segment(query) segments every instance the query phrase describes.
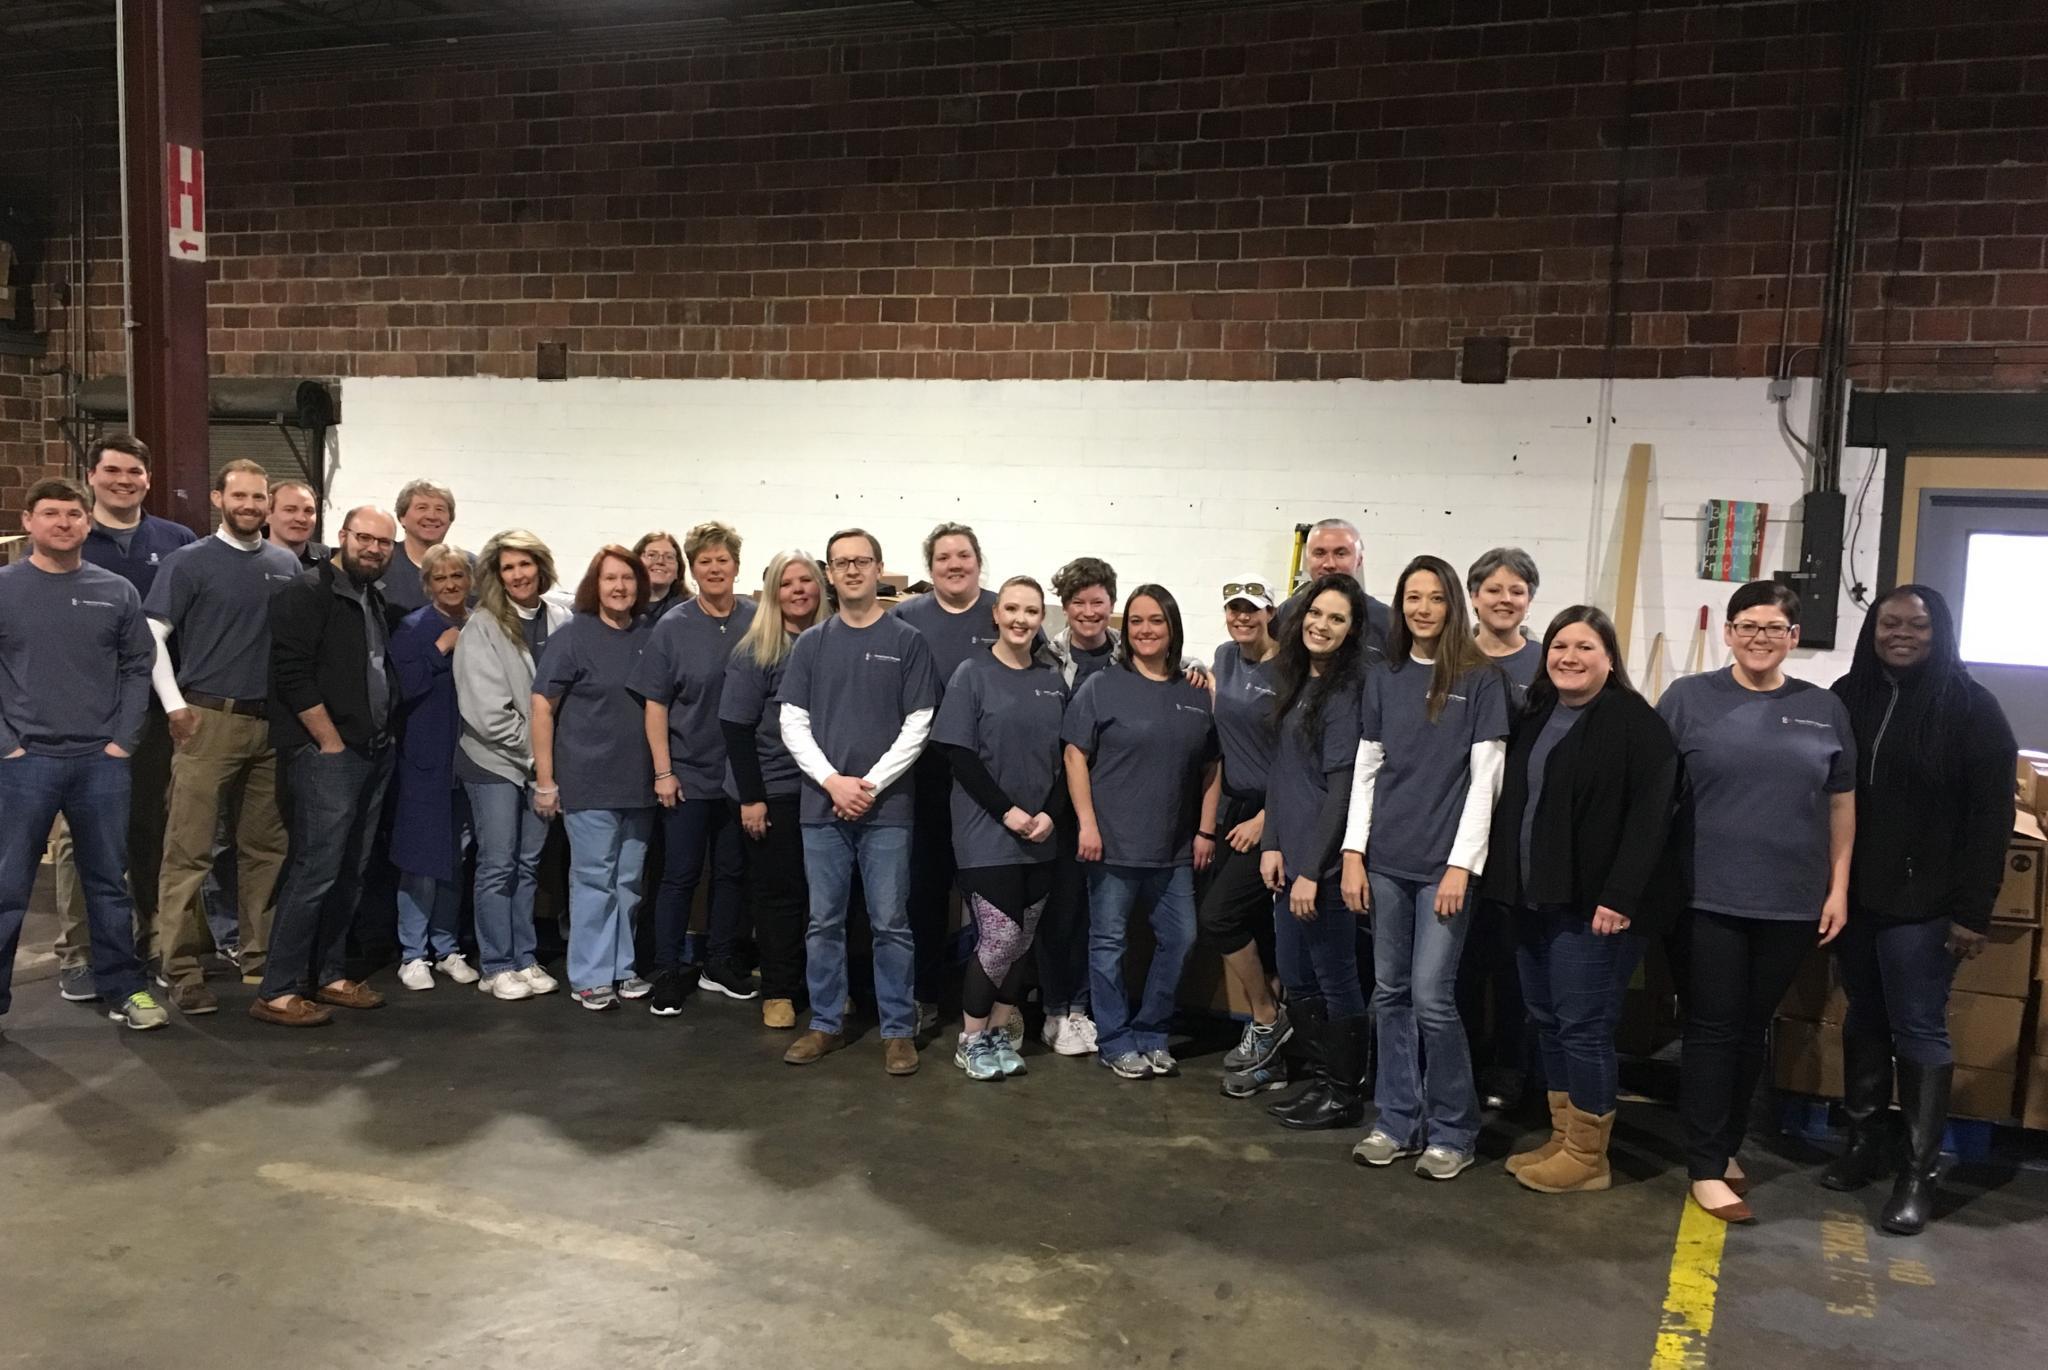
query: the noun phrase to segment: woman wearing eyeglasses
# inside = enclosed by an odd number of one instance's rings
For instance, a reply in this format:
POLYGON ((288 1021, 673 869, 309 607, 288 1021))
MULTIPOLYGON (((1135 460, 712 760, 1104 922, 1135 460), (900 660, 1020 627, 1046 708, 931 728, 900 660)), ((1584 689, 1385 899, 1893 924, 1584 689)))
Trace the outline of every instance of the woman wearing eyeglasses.
POLYGON ((1251 1014, 1240 1041, 1224 1058, 1223 1093, 1240 1099, 1285 1084, 1286 1074, 1278 1053, 1293 1033, 1287 1010, 1277 1005, 1267 974, 1274 961, 1274 901, 1260 874, 1260 846, 1266 822, 1266 785, 1273 752, 1272 710, 1275 643, 1269 631, 1274 601, 1269 585, 1259 576, 1238 576, 1223 586, 1225 624, 1230 640, 1218 647, 1213 660, 1215 719, 1222 759, 1213 782, 1216 824, 1197 838, 1208 843, 1215 859, 1198 883, 1198 925, 1201 935, 1222 955, 1226 970, 1247 1001, 1251 1014))
POLYGON ((1769 1021, 1813 946, 1831 942, 1845 926, 1855 822, 1855 746, 1848 713, 1838 695, 1783 674, 1783 662, 1798 641, 1799 596, 1783 585, 1760 580, 1738 588, 1728 602, 1723 638, 1734 657, 1729 669, 1679 679, 1657 705, 1676 741, 1690 789, 1689 811, 1681 817, 1680 853, 1691 869, 1690 968, 1681 1078, 1681 1116, 1692 1200, 1711 1215, 1729 1222, 1754 1221, 1737 1156, 1764 1061, 1769 1021))
POLYGON ((651 626, 689 597, 687 581, 682 572, 681 541, 667 531, 653 531, 642 536, 633 546, 634 553, 640 557, 648 573, 650 585, 650 599, 643 616, 651 626))

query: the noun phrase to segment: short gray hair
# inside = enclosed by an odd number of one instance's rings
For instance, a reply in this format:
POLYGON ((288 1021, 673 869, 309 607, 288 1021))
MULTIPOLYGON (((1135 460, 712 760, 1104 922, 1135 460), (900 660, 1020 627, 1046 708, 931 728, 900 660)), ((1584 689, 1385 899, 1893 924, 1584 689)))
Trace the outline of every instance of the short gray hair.
POLYGON ((1506 570, 1525 582, 1532 597, 1538 589, 1540 581, 1536 564, 1528 553, 1519 547, 1496 547, 1486 552, 1471 564, 1467 577, 1468 594, 1476 595, 1481 585, 1497 571, 1506 570))
POLYGON ((1334 529, 1347 532, 1356 548, 1362 549, 1363 542, 1361 533, 1355 524, 1345 519, 1332 517, 1319 520, 1310 527, 1307 537, 1313 537, 1315 533, 1334 529))
POLYGON ((451 524, 456 514, 456 499, 451 489, 424 478, 419 478, 408 482, 401 488, 395 502, 394 513, 397 518, 402 520, 414 499, 421 497, 437 497, 447 503, 451 524))

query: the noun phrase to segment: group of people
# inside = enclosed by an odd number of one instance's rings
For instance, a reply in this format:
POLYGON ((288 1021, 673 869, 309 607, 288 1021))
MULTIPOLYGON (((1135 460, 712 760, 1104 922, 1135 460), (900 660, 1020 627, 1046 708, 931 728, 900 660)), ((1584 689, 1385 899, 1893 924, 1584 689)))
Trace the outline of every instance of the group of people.
POLYGON ((1545 1086, 1551 1133, 1506 1170, 1544 1194, 1607 1188, 1622 996, 1652 938, 1670 947, 1685 1009, 1681 1114, 1693 1200, 1717 1218, 1751 1220, 1738 1156, 1774 1010, 1815 945, 1834 946, 1848 991, 1848 1145, 1822 1182, 1850 1189, 1899 1170, 1885 1226, 1915 1232, 1929 1218, 1952 1065, 1943 1011, 1956 961, 1980 951, 2002 864, 2014 740, 1994 700, 1968 677, 1942 596, 1905 584, 1871 608, 1849 672, 1831 691, 1785 676, 1801 606, 1782 584, 1744 584, 1727 603, 1728 668, 1680 679, 1653 705, 1633 689, 1608 615, 1574 604, 1533 640, 1523 630, 1540 576, 1519 548, 1493 548, 1461 574, 1434 555, 1411 560, 1383 604, 1364 589, 1358 530, 1337 518, 1313 526, 1299 592, 1247 573, 1220 587, 1225 645, 1194 661, 1176 595, 1081 556, 1050 577, 1065 623, 1048 635, 1048 590, 1027 574, 988 587, 974 529, 942 522, 921 547, 930 591, 890 604, 880 540, 859 527, 769 558, 756 597, 742 593, 741 535, 718 521, 599 549, 572 588, 533 533, 499 531, 473 557, 450 542, 455 495, 426 480, 345 515, 333 550, 314 544, 315 492, 231 461, 213 483, 219 529, 208 539, 143 513, 148 449, 124 436, 95 447, 87 482, 39 481, 23 515, 31 554, 0 572, 0 1013, 37 864, 57 822, 60 991, 138 1029, 166 1023, 146 976, 186 1015, 218 1010, 200 963, 209 937, 233 950, 259 1021, 300 1028, 384 1002, 345 962, 366 878, 387 861, 396 878, 400 984, 424 992, 442 978, 514 1002, 562 988, 540 963, 534 915, 543 849, 558 818, 568 840, 567 996, 585 1009, 679 1014, 693 990, 760 1002, 765 1027, 797 1030, 784 1060, 806 1066, 848 1045, 850 920, 866 921, 884 1069, 911 1074, 958 972, 957 1068, 977 1082, 1024 1074, 1026 980, 1036 980, 1046 1046, 1134 1081, 1179 1074, 1169 1035, 1183 969, 1198 940, 1218 953, 1248 1015, 1221 1079, 1233 1099, 1297 1087, 1267 1111, 1290 1129, 1357 1128, 1375 1110, 1353 1159, 1450 1181, 1474 1163, 1483 1107, 1470 1045, 1489 1016, 1497 1065, 1527 1056, 1545 1086), (1132 922, 1149 921, 1149 963, 1127 993, 1132 922), (959 973, 947 915, 956 892, 973 940, 959 973), (707 925, 697 954, 689 930, 701 887, 707 925), (1889 1133, 1895 1077, 1906 1145, 1889 1133))

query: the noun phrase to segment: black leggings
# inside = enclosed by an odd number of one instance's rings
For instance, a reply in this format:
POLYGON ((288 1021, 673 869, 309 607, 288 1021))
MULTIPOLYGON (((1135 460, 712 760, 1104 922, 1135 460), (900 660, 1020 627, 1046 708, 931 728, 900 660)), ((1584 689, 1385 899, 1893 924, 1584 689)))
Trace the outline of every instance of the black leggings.
POLYGON ((1687 1001, 1680 1084, 1680 1117, 1690 1179, 1719 1179, 1739 1148, 1748 1125, 1752 1101, 1763 1071, 1769 1027, 1774 1014, 1818 938, 1815 921, 1760 920, 1695 909, 1690 915, 1691 989, 1687 1001))
POLYGON ((967 1017, 988 1018, 997 1003, 1015 1006, 1020 993, 1026 959, 1039 918, 1054 881, 1054 863, 1046 862, 964 869, 957 872, 957 882, 977 928, 977 949, 969 961, 962 989, 962 1010, 967 1017))

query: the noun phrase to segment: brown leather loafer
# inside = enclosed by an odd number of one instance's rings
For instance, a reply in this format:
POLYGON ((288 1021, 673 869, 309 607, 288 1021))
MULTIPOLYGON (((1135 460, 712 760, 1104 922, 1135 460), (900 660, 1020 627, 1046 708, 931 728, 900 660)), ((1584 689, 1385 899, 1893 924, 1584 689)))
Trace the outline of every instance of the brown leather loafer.
POLYGON ((249 1015, 258 1021, 286 1027, 315 1027, 330 1024, 332 1016, 329 1010, 303 997, 294 997, 289 1000, 274 1001, 257 998, 250 1004, 249 1015))
POLYGON ((364 1010, 382 1007, 386 1001, 381 994, 358 982, 343 980, 321 986, 314 996, 322 1003, 346 1008, 364 1010))
POLYGON ((813 1063, 822 1057, 846 1046, 846 1037, 842 1034, 829 1034, 814 1029, 806 1031, 798 1037, 786 1051, 783 1058, 785 1062, 794 1065, 804 1065, 813 1063))
POLYGON ((889 1038, 884 1041, 884 1059, 885 1069, 891 1076, 906 1076, 917 1072, 920 1063, 914 1039, 906 1038, 889 1038))
POLYGON ((171 1004, 185 1016, 197 1016, 217 1012, 219 1005, 217 997, 202 983, 196 981, 174 985, 168 993, 171 1004))

